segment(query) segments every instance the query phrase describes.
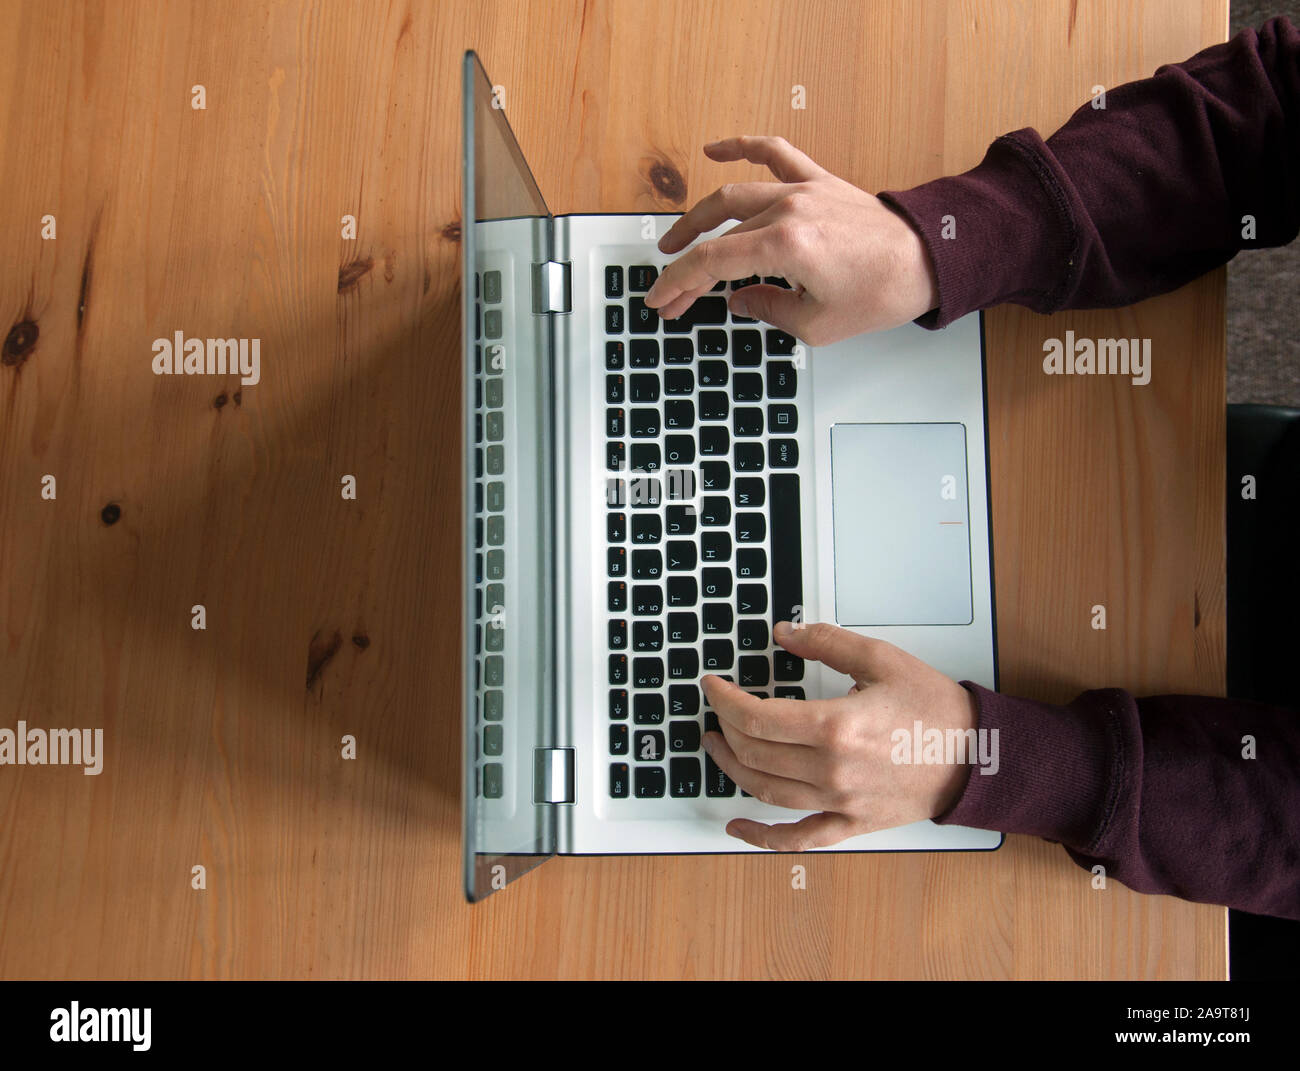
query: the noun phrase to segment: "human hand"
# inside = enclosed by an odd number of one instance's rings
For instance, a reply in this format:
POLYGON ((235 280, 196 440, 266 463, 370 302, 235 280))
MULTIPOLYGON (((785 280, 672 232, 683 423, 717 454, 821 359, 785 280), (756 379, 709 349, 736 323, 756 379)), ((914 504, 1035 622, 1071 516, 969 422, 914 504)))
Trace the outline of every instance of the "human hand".
POLYGON ((679 317, 718 281, 755 277, 784 277, 793 290, 761 283, 730 293, 732 313, 765 321, 812 346, 826 345, 862 333, 905 324, 938 305, 937 279, 926 246, 905 219, 874 196, 829 173, 782 138, 746 136, 709 143, 703 150, 714 161, 746 160, 766 165, 780 181, 726 184, 704 198, 675 222, 659 241, 659 250, 672 254, 729 219, 742 221, 734 228, 695 247, 664 269, 644 299, 665 320, 679 317))
POLYGON ((971 770, 965 765, 904 765, 891 760, 891 734, 921 721, 926 729, 976 729, 978 718, 974 698, 965 688, 894 645, 821 622, 796 629, 782 621, 772 631, 782 648, 807 660, 816 660, 852 677, 855 683, 846 696, 827 700, 761 699, 719 677, 706 674, 701 683, 723 731, 705 733, 704 746, 715 762, 738 786, 765 803, 818 813, 792 823, 772 824, 737 818, 726 826, 728 833, 751 844, 780 851, 800 851, 834 844, 848 837, 941 815, 958 800, 971 770))

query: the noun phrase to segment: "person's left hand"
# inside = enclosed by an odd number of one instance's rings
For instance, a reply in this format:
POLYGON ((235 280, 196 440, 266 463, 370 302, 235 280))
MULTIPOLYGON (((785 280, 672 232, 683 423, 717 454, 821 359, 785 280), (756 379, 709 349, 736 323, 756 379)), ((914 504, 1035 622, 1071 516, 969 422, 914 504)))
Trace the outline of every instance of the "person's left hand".
POLYGON ((701 681, 707 700, 716 712, 723 733, 706 732, 703 744, 715 763, 742 789, 767 804, 820 812, 792 823, 771 825, 746 819, 732 820, 726 832, 751 844, 779 851, 799 851, 831 845, 851 836, 936 817, 952 807, 963 790, 970 770, 966 765, 903 765, 891 760, 891 734, 921 721, 925 729, 973 729, 978 721, 974 698, 965 688, 893 645, 820 622, 796 629, 782 621, 772 630, 777 643, 796 656, 821 662, 852 677, 855 683, 846 696, 827 700, 761 699, 717 676, 707 675, 701 681))

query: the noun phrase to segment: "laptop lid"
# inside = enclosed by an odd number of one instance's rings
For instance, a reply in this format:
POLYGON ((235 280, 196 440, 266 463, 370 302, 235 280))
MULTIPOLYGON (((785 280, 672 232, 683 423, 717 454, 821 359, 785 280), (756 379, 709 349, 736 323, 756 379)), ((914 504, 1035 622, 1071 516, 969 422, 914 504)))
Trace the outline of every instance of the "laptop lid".
POLYGON ((556 853, 555 808, 547 804, 546 772, 556 732, 550 501, 553 473, 550 455, 549 323, 531 311, 532 271, 548 233, 550 215, 504 115, 502 94, 494 90, 472 50, 463 61, 463 206, 462 245, 463 431, 462 782, 464 887, 468 900, 477 901, 556 853))

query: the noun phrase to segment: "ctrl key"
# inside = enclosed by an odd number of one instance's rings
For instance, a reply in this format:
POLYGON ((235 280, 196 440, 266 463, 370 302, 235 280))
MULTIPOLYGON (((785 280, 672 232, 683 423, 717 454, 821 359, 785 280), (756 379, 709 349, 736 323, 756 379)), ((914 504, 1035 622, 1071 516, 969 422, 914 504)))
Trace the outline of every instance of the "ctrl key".
POLYGON ((610 794, 612 798, 622 799, 628 797, 629 791, 629 766, 625 763, 610 763, 610 794))

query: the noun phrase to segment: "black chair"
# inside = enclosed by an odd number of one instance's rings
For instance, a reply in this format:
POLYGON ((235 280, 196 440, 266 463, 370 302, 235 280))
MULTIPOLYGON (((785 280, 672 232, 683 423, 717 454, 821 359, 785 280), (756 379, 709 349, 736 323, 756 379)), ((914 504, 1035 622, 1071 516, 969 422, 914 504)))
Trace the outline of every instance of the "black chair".
MULTIPOLYGON (((1300 680, 1295 673, 1300 646, 1300 409, 1260 405, 1230 405, 1227 412, 1226 534, 1227 546, 1227 689, 1229 696, 1293 708, 1300 718, 1300 680), (1243 498, 1244 477, 1254 477, 1254 498, 1243 498)), ((1300 923, 1233 910, 1229 912, 1230 977, 1236 981, 1300 980, 1300 923)))

